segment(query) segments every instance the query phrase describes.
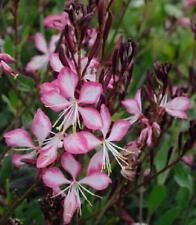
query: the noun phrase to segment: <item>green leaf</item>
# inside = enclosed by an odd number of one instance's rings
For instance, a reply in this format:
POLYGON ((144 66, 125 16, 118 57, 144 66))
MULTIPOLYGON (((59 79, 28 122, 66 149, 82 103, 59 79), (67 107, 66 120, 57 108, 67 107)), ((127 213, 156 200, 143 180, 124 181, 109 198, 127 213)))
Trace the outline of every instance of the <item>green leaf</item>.
POLYGON ((158 185, 154 186, 152 190, 148 199, 148 206, 149 214, 151 214, 162 204, 165 199, 167 194, 167 190, 166 190, 165 186, 161 185, 158 185))
POLYGON ((190 173, 190 171, 187 165, 181 163, 177 165, 176 166, 174 170, 175 173, 174 178, 176 182, 180 187, 187 188, 190 192, 191 194, 193 190, 193 181, 192 177, 190 173))
POLYGON ((167 210, 164 214, 159 217, 156 223, 156 225, 173 225, 173 223, 177 217, 180 211, 181 210, 177 207, 175 208, 174 208, 167 210))
MULTIPOLYGON (((170 145, 170 139, 171 137, 167 134, 165 134, 162 139, 160 144, 157 149, 158 151, 158 152, 155 158, 155 166, 157 171, 158 171, 164 168, 166 164, 167 160, 167 155, 170 145)), ((159 184, 164 184, 168 175, 170 171, 171 170, 167 170, 167 171, 160 174, 157 179, 159 184)))

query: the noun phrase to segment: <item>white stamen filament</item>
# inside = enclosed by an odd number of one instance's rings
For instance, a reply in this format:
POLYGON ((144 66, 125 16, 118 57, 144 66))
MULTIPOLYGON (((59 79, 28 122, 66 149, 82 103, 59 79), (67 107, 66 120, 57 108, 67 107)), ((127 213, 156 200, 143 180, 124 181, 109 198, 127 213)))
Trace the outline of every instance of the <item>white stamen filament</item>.
POLYGON ((128 164, 126 161, 126 157, 125 157, 117 150, 120 150, 127 151, 127 150, 118 146, 112 142, 106 139, 103 142, 103 153, 102 166, 102 170, 106 169, 109 176, 112 171, 111 166, 111 165, 108 152, 110 151, 120 166, 121 168, 125 165, 129 165, 128 164))
POLYGON ((33 150, 35 149, 26 147, 24 148, 14 148, 15 151, 26 151, 33 150))
MULTIPOLYGON (((99 196, 90 191, 81 184, 79 182, 75 182, 75 181, 71 183, 65 188, 56 194, 51 197, 52 198, 56 197, 64 193, 68 196, 73 189, 76 194, 76 196, 78 200, 79 203, 80 201, 80 194, 82 195, 84 199, 88 202, 91 207, 92 205, 92 204, 88 198, 87 197, 85 193, 86 192, 91 195, 96 197, 101 198, 101 196, 99 196), (65 193, 66 191, 67 193, 67 194, 65 193)), ((80 214, 81 212, 81 207, 80 209, 80 214)))

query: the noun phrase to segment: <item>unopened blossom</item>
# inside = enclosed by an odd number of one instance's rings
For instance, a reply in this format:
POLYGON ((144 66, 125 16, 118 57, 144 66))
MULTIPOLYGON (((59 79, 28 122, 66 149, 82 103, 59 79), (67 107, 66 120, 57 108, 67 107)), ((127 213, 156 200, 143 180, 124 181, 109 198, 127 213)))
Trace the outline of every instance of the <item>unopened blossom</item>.
POLYGON ((141 143, 145 143, 148 145, 146 146, 151 146, 153 141, 152 140, 153 136, 153 132, 156 136, 159 136, 161 131, 159 124, 156 122, 151 122, 146 118, 142 118, 142 120, 141 120, 146 127, 140 132, 140 137, 139 135, 138 142, 141 143))
POLYGON ((187 112, 190 107, 191 109, 191 102, 189 98, 187 97, 182 96, 173 98, 173 99, 168 101, 167 99, 167 95, 163 97, 161 102, 160 104, 160 108, 165 110, 168 114, 174 117, 180 118, 183 119, 187 119, 188 117, 187 112))
POLYGON ((23 154, 14 154, 12 159, 14 164, 18 166, 22 165, 22 159, 32 159, 38 155, 36 162, 36 166, 39 168, 43 168, 49 165, 55 161, 57 157, 57 150, 60 145, 61 147, 61 143, 62 135, 60 134, 55 134, 53 137, 46 139, 52 131, 51 130, 52 126, 50 121, 47 115, 40 109, 38 109, 33 119, 32 124, 32 132, 36 138, 35 142, 29 133, 25 130, 21 128, 15 129, 8 132, 4 134, 4 137, 7 145, 14 148, 16 152, 17 151, 28 152, 23 154))
POLYGON ((84 125, 88 128, 94 130, 100 129, 102 125, 102 120, 100 115, 98 111, 93 107, 98 101, 102 92, 102 87, 100 83, 94 82, 84 82, 80 90, 79 96, 77 98, 76 92, 76 88, 78 84, 79 80, 78 76, 74 72, 67 68, 63 68, 60 72, 57 79, 58 87, 55 86, 53 90, 44 92, 42 93, 41 98, 42 102, 44 103, 46 107, 50 107, 54 111, 61 112, 57 120, 54 125, 58 124, 61 119, 64 118, 60 124, 56 129, 65 131, 68 127, 73 126, 74 130, 77 126, 81 127, 81 123, 80 116, 82 117, 84 125))
POLYGON ((15 78, 19 75, 7 64, 10 63, 15 63, 16 61, 13 57, 6 53, 0 53, 0 69, 1 69, 6 73, 10 74, 15 78))
POLYGON ((111 172, 111 166, 109 154, 112 154, 115 159, 121 167, 126 163, 126 158, 118 151, 126 151, 125 149, 115 144, 115 142, 120 142, 127 133, 130 126, 130 122, 120 119, 118 120, 111 126, 112 121, 111 120, 111 116, 108 109, 105 105, 102 105, 100 113, 102 118, 103 124, 100 130, 102 133, 102 138, 98 138, 89 132, 82 131, 75 134, 71 134, 64 138, 64 147, 66 151, 75 154, 83 154, 93 149, 97 148, 98 152, 93 156, 95 161, 100 163, 102 170, 106 169, 109 175, 111 172), (110 127, 112 128, 110 132, 110 127))
POLYGON ((103 190, 107 188, 111 182, 111 179, 105 174, 99 171, 89 172, 88 170, 85 178, 79 179, 78 178, 82 168, 82 165, 70 154, 65 152, 61 158, 61 164, 63 168, 71 177, 71 179, 67 179, 59 168, 55 167, 51 167, 45 170, 43 176, 43 180, 45 185, 53 189, 55 193, 54 197, 61 195, 64 197, 64 213, 63 211, 64 224, 69 224, 75 212, 78 211, 81 213, 81 204, 82 206, 81 198, 85 199, 91 206, 91 204, 87 196, 89 195, 96 196, 95 194, 85 187, 86 185, 96 190, 103 190))
POLYGON ((34 38, 36 48, 42 53, 43 53, 42 55, 38 55, 34 56, 26 66, 26 70, 31 72, 42 69, 46 69, 47 66, 49 61, 50 56, 55 50, 57 41, 59 40, 59 35, 53 35, 51 38, 49 45, 47 45, 47 43, 42 33, 37 33, 34 38))
POLYGON ((136 94, 133 98, 124 100, 123 102, 122 100, 122 104, 126 109, 132 116, 131 116, 128 118, 127 118, 130 122, 132 124, 136 122, 140 117, 142 113, 141 95, 141 89, 137 90, 136 94))

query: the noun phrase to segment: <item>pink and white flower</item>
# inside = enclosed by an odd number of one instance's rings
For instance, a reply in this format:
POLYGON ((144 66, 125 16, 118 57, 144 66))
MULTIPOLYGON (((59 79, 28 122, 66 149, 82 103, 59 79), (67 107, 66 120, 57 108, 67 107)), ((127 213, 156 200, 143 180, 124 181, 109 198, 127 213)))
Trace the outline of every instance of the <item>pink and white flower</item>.
POLYGON ((140 117, 142 115, 142 111, 141 96, 141 89, 139 89, 138 91, 137 89, 136 96, 135 94, 134 98, 124 100, 123 102, 122 100, 122 104, 130 114, 134 115, 130 117, 126 119, 129 120, 131 124, 135 123, 140 117))
POLYGON ((47 43, 42 33, 37 33, 34 38, 36 48, 44 55, 40 55, 34 56, 26 66, 26 70, 30 72, 31 72, 42 69, 46 69, 47 65, 49 61, 50 56, 55 50, 57 41, 59 40, 59 35, 53 35, 51 38, 51 40, 48 47, 47 44, 47 43))
POLYGON ((121 167, 126 163, 126 158, 118 150, 127 151, 123 148, 113 143, 122 140, 127 133, 130 126, 130 122, 121 119, 116 121, 112 126, 112 127, 110 132, 111 120, 111 116, 108 109, 105 105, 102 105, 100 114, 103 122, 103 124, 100 130, 102 132, 103 138, 99 139, 89 132, 82 131, 74 134, 69 135, 64 138, 64 147, 67 152, 74 154, 84 154, 93 149, 98 148, 98 152, 93 156, 92 160, 96 162, 96 166, 97 164, 101 165, 101 170, 106 169, 109 175, 111 172, 111 163, 110 165, 109 151, 113 155, 116 160, 121 167))
POLYGON ((84 125, 88 128, 94 130, 100 129, 102 126, 102 122, 101 117, 98 111, 94 108, 88 105, 94 106, 98 101, 102 92, 102 87, 100 83, 94 82, 85 82, 82 86, 80 90, 79 97, 77 97, 76 89, 79 80, 77 75, 72 71, 67 68, 63 68, 60 72, 58 78, 58 85, 59 89, 57 88, 54 90, 49 91, 42 94, 41 99, 45 106, 49 107, 53 110, 57 112, 61 111, 60 115, 54 125, 54 126, 64 117, 63 121, 60 124, 56 129, 65 131, 68 127, 72 126, 75 130, 78 124, 81 128, 80 116, 82 117, 84 125))
MULTIPOLYGON (((94 60, 93 58, 87 68, 83 78, 85 82, 86 81, 90 81, 95 82, 96 80, 96 73, 99 66, 99 64, 98 60, 94 58, 94 60)), ((50 57, 50 65, 55 72, 60 72, 64 67, 64 66, 60 60, 59 57, 58 53, 52 53, 50 57)), ((75 72, 77 71, 73 61, 74 60, 68 59, 67 58, 69 69, 73 71, 73 73, 77 73, 75 72)), ((81 60, 81 73, 82 73, 86 66, 88 62, 88 58, 86 57, 82 57, 81 60)))
POLYGON ((11 147, 14 147, 16 151, 21 151, 23 152, 30 151, 32 152, 19 155, 14 153, 13 158, 13 162, 16 166, 20 166, 22 164, 22 160, 25 159, 30 159, 34 158, 38 153, 39 155, 36 164, 37 168, 43 168, 49 165, 55 161, 57 157, 57 151, 58 147, 62 146, 62 135, 56 133, 53 137, 46 139, 52 131, 51 130, 52 126, 50 121, 47 115, 40 109, 38 109, 33 119, 32 124, 32 132, 36 138, 36 141, 39 143, 35 145, 31 136, 27 131, 21 128, 12 130, 4 134, 4 137, 7 145, 11 147))
POLYGON ((164 109, 170 115, 174 117, 180 118, 183 119, 187 119, 188 117, 187 112, 190 107, 191 109, 191 102, 189 98, 182 96, 173 98, 172 100, 168 101, 167 100, 167 96, 168 95, 164 96, 160 104, 160 107, 164 109))
POLYGON ((184 0, 184 6, 187 8, 194 6, 196 6, 196 0, 184 0))
POLYGON ((44 171, 43 178, 45 185, 53 189, 57 193, 53 196, 55 197, 60 195, 65 196, 64 203, 64 211, 63 216, 64 220, 64 224, 70 223, 74 213, 78 210, 81 214, 81 196, 85 200, 91 205, 91 204, 87 197, 87 193, 93 196, 97 196, 92 192, 85 187, 84 184, 96 190, 103 190, 107 188, 111 182, 111 179, 105 174, 101 172, 95 171, 93 173, 87 172, 87 176, 81 179, 77 179, 81 171, 82 165, 70 154, 65 152, 61 158, 61 164, 65 171, 71 176, 71 180, 67 179, 58 167, 52 167, 44 171), (59 190, 58 192, 55 190, 59 190))
POLYGON ((44 26, 45 26, 49 28, 53 28, 59 30, 59 31, 63 31, 66 25, 71 25, 68 14, 65 12, 64 12, 61 14, 50 15, 44 18, 44 26))
POLYGON ((16 61, 13 57, 6 53, 0 53, 0 68, 5 72, 10 74, 15 78, 19 75, 7 64, 10 63, 15 63, 16 61))

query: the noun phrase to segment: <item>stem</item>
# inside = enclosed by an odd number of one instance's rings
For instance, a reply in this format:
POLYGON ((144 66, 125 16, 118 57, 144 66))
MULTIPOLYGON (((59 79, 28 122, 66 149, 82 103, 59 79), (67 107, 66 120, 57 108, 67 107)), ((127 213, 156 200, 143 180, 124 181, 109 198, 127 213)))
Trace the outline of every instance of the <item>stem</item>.
POLYGON ((169 164, 165 167, 150 177, 146 180, 140 183, 135 187, 133 189, 129 190, 129 193, 131 193, 139 189, 139 188, 143 186, 147 183, 151 181, 162 173, 176 165, 180 160, 181 162, 181 160, 184 155, 185 154, 181 155, 175 160, 171 163, 169 164))
POLYGON ((18 26, 18 9, 19 1, 21 0, 13 0, 13 10, 14 22, 13 26, 14 24, 15 39, 15 55, 16 63, 16 67, 18 67, 18 57, 19 59, 18 50, 19 39, 18 26))
POLYGON ((109 50, 114 42, 116 36, 118 32, 122 22, 126 14, 126 12, 131 1, 132 0, 128 0, 124 5, 124 6, 121 12, 118 24, 112 37, 109 45, 109 50))
POLYGON ((8 221, 10 216, 12 215, 19 204, 32 192, 37 185, 37 182, 35 182, 20 198, 13 203, 11 207, 7 209, 6 213, 4 214, 0 220, 0 225, 4 225, 7 224, 7 220, 8 221))

